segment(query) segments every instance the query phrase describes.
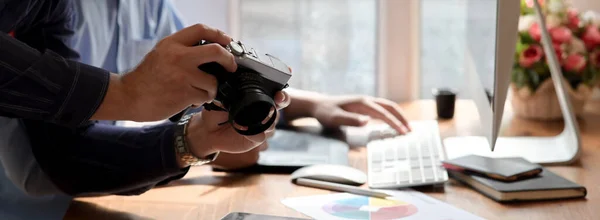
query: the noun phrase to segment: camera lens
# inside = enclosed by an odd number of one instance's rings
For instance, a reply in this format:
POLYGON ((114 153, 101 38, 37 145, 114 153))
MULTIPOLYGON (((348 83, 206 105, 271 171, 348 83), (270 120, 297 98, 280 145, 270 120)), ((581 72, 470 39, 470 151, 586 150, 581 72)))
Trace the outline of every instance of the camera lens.
POLYGON ((230 119, 235 125, 237 131, 245 135, 253 135, 264 132, 266 130, 273 124, 277 113, 273 98, 267 94, 262 86, 262 77, 256 73, 250 72, 242 72, 238 78, 239 85, 233 100, 231 102, 229 114, 230 119), (240 126, 246 129, 239 129, 240 126))
POLYGON ((274 108, 273 102, 266 99, 271 99, 264 94, 258 93, 251 93, 246 95, 237 106, 232 105, 232 115, 233 121, 237 124, 241 126, 248 127, 254 125, 264 124, 266 119, 268 118, 274 108))

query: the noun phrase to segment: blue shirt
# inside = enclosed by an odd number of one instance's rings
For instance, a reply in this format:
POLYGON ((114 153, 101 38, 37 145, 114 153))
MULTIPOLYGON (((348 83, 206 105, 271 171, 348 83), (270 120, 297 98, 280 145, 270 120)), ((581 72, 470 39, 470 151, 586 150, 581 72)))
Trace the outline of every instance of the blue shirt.
POLYGON ((154 46, 159 40, 183 28, 184 24, 178 12, 170 0, 154 0, 150 1, 128 0, 81 0, 75 2, 77 15, 74 20, 75 32, 70 44, 80 55, 82 62, 108 70, 114 73, 123 73, 133 69, 154 46))

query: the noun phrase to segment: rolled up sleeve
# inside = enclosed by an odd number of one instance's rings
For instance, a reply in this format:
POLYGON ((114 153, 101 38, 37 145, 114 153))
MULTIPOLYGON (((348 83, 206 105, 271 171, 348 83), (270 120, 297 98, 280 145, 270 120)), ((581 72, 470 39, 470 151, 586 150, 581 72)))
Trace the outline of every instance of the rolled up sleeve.
POLYGON ((104 98, 109 82, 110 73, 105 70, 63 58, 49 49, 42 52, 29 47, 25 44, 2 33, 0 39, 0 115, 10 117, 43 121, 70 127, 76 127, 89 120, 98 108, 104 98))

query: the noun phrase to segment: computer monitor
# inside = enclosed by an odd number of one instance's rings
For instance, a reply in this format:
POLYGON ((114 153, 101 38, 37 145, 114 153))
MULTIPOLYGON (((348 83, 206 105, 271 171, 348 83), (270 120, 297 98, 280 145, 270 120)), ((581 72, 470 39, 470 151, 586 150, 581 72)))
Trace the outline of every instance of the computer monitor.
POLYGON ((520 11, 520 1, 482 0, 467 0, 466 39, 466 44, 464 62, 464 67, 466 79, 466 88, 477 108, 481 122, 482 134, 487 140, 491 151, 494 150, 499 131, 510 81, 510 77, 514 60, 515 47, 518 37, 517 33, 520 11))
POLYGON ((535 10, 539 20, 542 20, 542 44, 546 57, 563 115, 565 128, 561 134, 554 137, 499 137, 505 105, 508 96, 511 74, 515 56, 516 45, 518 38, 518 30, 520 11, 520 0, 467 0, 468 7, 466 27, 467 37, 465 53, 465 71, 467 87, 478 111, 483 135, 475 137, 452 137, 444 140, 444 146, 448 157, 452 158, 469 154, 476 154, 497 157, 522 157, 536 163, 545 164, 567 164, 576 161, 580 155, 581 143, 578 128, 569 98, 566 94, 566 84, 562 79, 562 72, 548 33, 539 4, 535 1, 535 10), (495 27, 493 33, 496 37, 486 38, 481 36, 478 25, 486 25, 486 22, 477 21, 483 16, 489 15, 487 24, 495 27), (486 53, 482 45, 493 45, 492 53, 486 53))

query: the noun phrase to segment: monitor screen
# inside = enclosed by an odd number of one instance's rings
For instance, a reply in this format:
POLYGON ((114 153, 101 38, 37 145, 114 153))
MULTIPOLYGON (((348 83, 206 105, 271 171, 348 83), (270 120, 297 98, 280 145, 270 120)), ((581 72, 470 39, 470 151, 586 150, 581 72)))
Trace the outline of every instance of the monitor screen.
POLYGON ((473 91, 475 92, 485 94, 491 108, 493 101, 495 78, 496 41, 497 15, 497 0, 466 0, 467 7, 466 30, 466 46, 471 55, 474 71, 478 76, 478 80, 482 87, 480 91, 473 91))

